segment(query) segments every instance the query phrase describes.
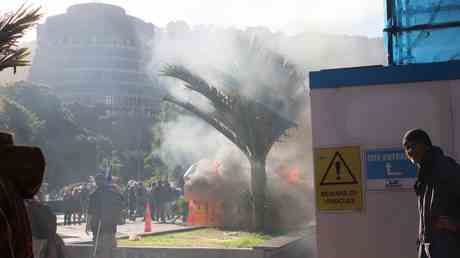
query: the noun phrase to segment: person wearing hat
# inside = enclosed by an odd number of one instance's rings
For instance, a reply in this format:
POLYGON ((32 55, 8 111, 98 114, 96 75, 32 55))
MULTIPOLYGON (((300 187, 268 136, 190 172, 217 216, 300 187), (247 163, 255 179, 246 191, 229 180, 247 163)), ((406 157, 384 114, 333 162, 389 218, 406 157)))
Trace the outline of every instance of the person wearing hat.
POLYGON ((20 146, 14 145, 13 134, 6 132, 0 132, 0 232, 0 253, 1 257, 10 258, 33 258, 33 249, 32 232, 30 222, 24 200, 33 198, 40 188, 45 170, 45 159, 40 149, 32 146, 20 146))
POLYGON ((89 197, 89 202, 88 211, 90 228, 93 234, 94 249, 93 256, 94 257, 108 258, 113 257, 113 250, 116 246, 116 242, 115 235, 117 230, 117 226, 120 222, 120 218, 123 205, 123 197, 108 181, 105 175, 99 172, 95 177, 96 189, 89 197))
POLYGON ((460 165, 453 159, 445 155, 439 147, 432 144, 431 140, 427 133, 421 129, 413 129, 406 132, 403 138, 403 145, 407 158, 415 164, 418 170, 416 182, 414 186, 418 201, 419 213, 419 232, 417 241, 418 255, 419 258, 455 258, 460 257, 460 165))

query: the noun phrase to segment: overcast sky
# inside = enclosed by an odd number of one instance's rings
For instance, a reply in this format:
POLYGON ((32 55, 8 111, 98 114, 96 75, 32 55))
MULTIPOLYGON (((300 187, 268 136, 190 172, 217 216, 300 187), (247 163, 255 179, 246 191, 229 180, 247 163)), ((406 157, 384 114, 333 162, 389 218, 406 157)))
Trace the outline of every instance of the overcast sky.
MULTIPOLYGON (((117 5, 125 9, 128 14, 138 17, 147 22, 151 22, 157 26, 163 27, 170 21, 183 20, 192 26, 202 24, 211 24, 223 27, 234 26, 240 28, 244 28, 248 26, 267 26, 274 32, 280 31, 290 34, 301 32, 307 29, 341 34, 358 35, 363 35, 371 37, 380 37, 382 33, 384 17, 383 0, 167 0, 163 1, 143 0, 107 0, 105 1, 92 1, 117 5)), ((65 12, 67 7, 74 4, 89 2, 78 0, 30 0, 26 3, 43 7, 47 15, 53 15, 65 12)), ((25 1, 15 0, 1 0, 0 10, 4 12, 14 10, 20 6, 25 1)), ((33 39, 34 35, 27 37, 33 39)))

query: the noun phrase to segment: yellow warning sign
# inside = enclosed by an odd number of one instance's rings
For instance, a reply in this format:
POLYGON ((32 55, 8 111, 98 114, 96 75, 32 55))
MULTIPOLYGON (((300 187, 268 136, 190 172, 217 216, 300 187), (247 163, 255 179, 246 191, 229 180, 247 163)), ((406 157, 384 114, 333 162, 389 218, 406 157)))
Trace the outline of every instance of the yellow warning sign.
POLYGON ((349 147, 327 148, 321 148, 315 149, 314 157, 315 167, 315 178, 316 196, 318 209, 322 211, 345 210, 356 210, 362 208, 362 188, 361 165, 361 156, 359 146, 351 146, 349 147))

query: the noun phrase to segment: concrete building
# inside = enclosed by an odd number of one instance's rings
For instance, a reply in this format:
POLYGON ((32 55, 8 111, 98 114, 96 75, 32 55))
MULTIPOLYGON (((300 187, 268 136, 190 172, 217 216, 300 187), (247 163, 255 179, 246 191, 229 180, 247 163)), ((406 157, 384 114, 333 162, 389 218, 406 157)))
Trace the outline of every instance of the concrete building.
POLYGON ((113 5, 98 3, 87 3, 74 5, 68 8, 66 13, 48 17, 45 23, 38 26, 37 37, 37 48, 28 80, 45 84, 54 89, 56 93, 65 103, 76 102, 88 104, 105 103, 120 110, 129 110, 134 106, 143 108, 147 112, 155 111, 159 103, 159 89, 155 77, 149 75, 148 67, 152 57, 151 49, 157 28, 152 24, 126 14, 124 9, 113 5))
POLYGON ((440 146, 447 155, 460 162, 460 103, 456 100, 460 99, 460 65, 458 52, 460 48, 459 26, 460 14, 457 1, 451 0, 444 2, 425 0, 400 3, 396 0, 387 0, 387 49, 389 66, 375 66, 333 69, 310 72, 311 117, 313 137, 316 206, 317 244, 319 258, 394 258, 417 257, 416 246, 418 227, 418 218, 416 195, 413 188, 416 177, 416 169, 405 157, 402 147, 402 136, 408 129, 421 128, 427 131, 435 145, 440 146))

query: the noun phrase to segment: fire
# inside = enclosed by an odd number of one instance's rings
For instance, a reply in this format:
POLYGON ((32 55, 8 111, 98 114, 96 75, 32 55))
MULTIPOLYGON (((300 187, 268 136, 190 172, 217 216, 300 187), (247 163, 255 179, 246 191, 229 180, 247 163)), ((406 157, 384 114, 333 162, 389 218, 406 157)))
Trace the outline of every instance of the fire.
MULTIPOLYGON (((194 225, 207 225, 245 228, 250 222, 250 210, 247 206, 247 200, 245 194, 250 189, 249 178, 242 178, 249 173, 249 169, 241 166, 231 166, 235 163, 224 163, 214 160, 200 160, 189 169, 184 177, 185 198, 189 201, 189 214, 188 223, 194 225)), ((285 163, 273 171, 276 177, 271 177, 267 184, 267 195, 271 202, 271 206, 268 211, 270 221, 269 226, 275 229, 296 227, 309 219, 308 204, 305 199, 308 194, 308 182, 301 178, 300 165, 285 163), (295 210, 297 212, 285 212, 295 210)))
POLYGON ((223 184, 223 179, 220 172, 221 163, 215 160, 214 161, 206 160, 201 160, 193 165, 184 176, 185 186, 185 197, 189 203, 189 214, 188 223, 194 225, 208 225, 221 226, 223 222, 223 202, 221 197, 223 184))
POLYGON ((297 184, 301 183, 300 180, 300 171, 298 166, 296 166, 288 167, 288 166, 284 164, 280 166, 280 168, 275 171, 276 174, 283 179, 286 180, 287 183, 292 184, 297 184))

